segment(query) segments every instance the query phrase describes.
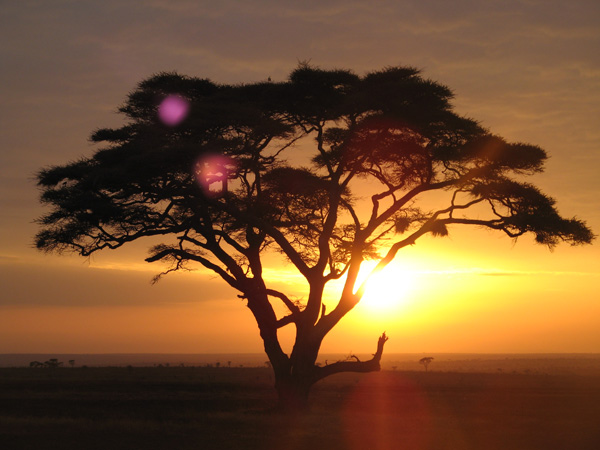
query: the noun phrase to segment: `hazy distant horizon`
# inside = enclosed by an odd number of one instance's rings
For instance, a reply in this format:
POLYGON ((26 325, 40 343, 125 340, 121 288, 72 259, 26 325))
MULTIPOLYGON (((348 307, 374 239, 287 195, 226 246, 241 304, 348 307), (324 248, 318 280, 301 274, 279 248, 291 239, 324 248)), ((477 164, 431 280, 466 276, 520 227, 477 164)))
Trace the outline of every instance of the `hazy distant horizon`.
MULTIPOLYGON (((499 373, 527 374, 531 373, 560 374, 600 375, 600 353, 429 353, 385 353, 381 363, 383 370, 418 371, 423 369, 418 360, 425 355, 435 358, 428 370, 446 372, 499 373)), ((31 361, 44 362, 51 358, 55 358, 62 362, 66 369, 70 369, 69 360, 75 360, 74 367, 181 367, 196 367, 247 368, 266 367, 267 356, 261 353, 94 353, 6 353, 0 355, 0 368, 28 367, 31 361)), ((349 353, 324 353, 319 357, 318 362, 324 364, 348 358, 349 353)), ((372 355, 355 353, 361 359, 367 359, 372 355)))

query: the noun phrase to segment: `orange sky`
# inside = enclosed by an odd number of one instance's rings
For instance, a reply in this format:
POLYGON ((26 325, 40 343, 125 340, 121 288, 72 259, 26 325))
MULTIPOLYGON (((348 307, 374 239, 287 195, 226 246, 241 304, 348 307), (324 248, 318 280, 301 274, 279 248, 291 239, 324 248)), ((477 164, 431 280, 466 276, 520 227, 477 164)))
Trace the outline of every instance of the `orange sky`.
MULTIPOLYGON (((421 68, 425 75, 450 87, 456 92, 455 108, 507 139, 541 145, 551 156, 545 173, 531 180, 556 199, 563 215, 583 217, 597 234, 600 229, 599 169, 600 163, 600 6, 595 0, 480 2, 476 0, 408 2, 313 1, 294 7, 275 1, 172 2, 156 0, 139 9, 136 2, 110 0, 49 3, 25 1, 4 5, 0 21, 0 78, 3 102, 0 119, 0 353, 52 352, 259 352, 262 346, 250 313, 233 291, 204 272, 170 275, 154 287, 148 282, 160 269, 143 262, 147 245, 143 242, 119 251, 95 256, 90 260, 37 254, 32 248, 33 220, 42 213, 32 175, 42 166, 67 162, 94 151, 86 139, 95 128, 121 125, 115 110, 138 81, 154 73, 169 70, 228 83, 284 79, 301 59, 324 68, 345 67, 361 73, 403 63, 421 68)), ((402 253, 366 299, 324 340, 324 352, 371 352, 381 331, 389 333, 388 352, 600 352, 600 246, 559 247, 552 253, 524 238, 515 243, 504 236, 486 231, 456 228, 449 238, 427 238, 402 253), (394 292, 383 301, 381 292, 394 292)), ((302 288, 292 270, 275 263, 270 273, 275 283, 292 295, 301 295, 302 288)))

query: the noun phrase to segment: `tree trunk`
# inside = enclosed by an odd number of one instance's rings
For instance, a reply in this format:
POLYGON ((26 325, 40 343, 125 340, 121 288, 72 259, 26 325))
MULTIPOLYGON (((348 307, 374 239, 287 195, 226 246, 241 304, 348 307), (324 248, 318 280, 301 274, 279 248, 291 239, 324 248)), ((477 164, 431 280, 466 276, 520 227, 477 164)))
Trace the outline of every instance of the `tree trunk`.
POLYGON ((318 345, 307 340, 297 340, 285 371, 275 371, 276 383, 276 388, 278 395, 280 409, 286 411, 291 412, 302 411, 308 409, 308 400, 311 387, 317 381, 315 364, 318 353, 318 345))
POLYGON ((276 380, 276 388, 278 396, 278 409, 287 413, 292 413, 306 411, 308 408, 308 402, 310 389, 312 385, 311 380, 306 380, 290 375, 276 380))
POLYGON ((275 385, 278 396, 278 409, 288 413, 293 413, 307 410, 310 390, 313 385, 320 380, 336 373, 347 372, 371 372, 380 370, 380 361, 382 356, 384 344, 388 339, 384 332, 378 341, 377 349, 372 359, 365 361, 360 361, 355 357, 356 361, 342 361, 321 367, 314 365, 316 357, 312 358, 311 347, 295 348, 291 359, 288 364, 281 365, 272 360, 272 364, 275 376, 275 385))
POLYGON ((317 366, 316 362, 322 340, 327 333, 322 330, 317 330, 312 321, 296 321, 297 331, 296 339, 292 353, 289 357, 283 352, 278 339, 278 321, 266 294, 263 284, 244 297, 248 299, 248 307, 252 312, 257 322, 266 353, 271 363, 275 377, 275 386, 279 399, 278 403, 279 409, 289 412, 295 412, 307 409, 310 389, 317 381, 335 373, 346 372, 368 372, 380 370, 380 362, 384 345, 388 338, 384 332, 379 339, 376 350, 371 360, 361 361, 354 357, 356 361, 341 361, 321 367, 317 366))

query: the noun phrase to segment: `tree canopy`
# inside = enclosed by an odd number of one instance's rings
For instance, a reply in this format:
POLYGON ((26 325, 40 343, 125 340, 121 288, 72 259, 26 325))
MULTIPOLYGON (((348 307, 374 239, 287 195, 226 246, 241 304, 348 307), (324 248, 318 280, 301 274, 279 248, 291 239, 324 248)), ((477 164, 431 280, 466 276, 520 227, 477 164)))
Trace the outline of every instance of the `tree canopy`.
POLYGON ((377 370, 386 336, 379 338, 376 355, 369 361, 344 361, 320 367, 314 365, 322 339, 359 301, 365 288, 357 285, 358 272, 364 259, 379 259, 377 271, 390 262, 399 250, 427 234, 445 237, 454 225, 471 225, 497 230, 513 238, 531 233, 537 242, 551 248, 563 241, 573 245, 590 243, 595 236, 581 219, 560 217, 553 200, 524 179, 543 170, 547 152, 535 145, 509 142, 483 128, 478 122, 453 112, 451 89, 423 77, 418 70, 410 67, 389 67, 360 76, 349 70, 324 70, 301 63, 285 81, 227 85, 174 73, 161 73, 141 82, 119 109, 128 120, 120 129, 96 129, 90 140, 103 145, 90 157, 39 171, 40 200, 51 208, 39 221, 41 230, 36 237, 36 246, 43 251, 74 251, 84 256, 106 248, 114 249, 144 237, 165 237, 162 243, 151 248, 147 261, 169 262, 168 272, 195 262, 211 270, 241 294, 256 319, 282 398, 291 392, 306 391, 317 379, 344 370, 377 370), (264 254, 279 251, 306 280, 310 295, 302 304, 290 300, 290 294, 273 289, 263 275, 264 254), (326 283, 342 277, 345 281, 336 306, 329 312, 323 307, 322 296, 326 283), (290 355, 279 344, 278 329, 290 325, 297 327, 296 342, 290 355), (289 314, 278 318, 272 302, 283 302, 289 314), (434 199, 422 200, 429 193, 439 193, 434 199))

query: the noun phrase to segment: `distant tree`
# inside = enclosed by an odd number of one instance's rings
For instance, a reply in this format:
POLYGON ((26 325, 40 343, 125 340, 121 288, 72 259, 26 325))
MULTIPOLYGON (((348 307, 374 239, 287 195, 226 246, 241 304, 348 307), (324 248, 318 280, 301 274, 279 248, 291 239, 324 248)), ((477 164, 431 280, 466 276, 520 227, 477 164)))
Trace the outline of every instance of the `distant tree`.
POLYGON ((37 368, 45 366, 44 365, 44 364, 38 361, 33 361, 31 362, 30 362, 29 366, 33 368, 37 368))
POLYGON ((593 234, 581 220, 561 218, 551 199, 523 178, 542 171, 546 153, 535 145, 508 142, 484 129, 476 121, 457 115, 451 108, 452 93, 447 87, 421 77, 418 70, 408 67, 392 67, 360 76, 348 70, 323 70, 302 63, 286 81, 228 85, 171 73, 158 74, 140 83, 120 109, 129 121, 118 129, 99 129, 91 135, 92 142, 105 144, 92 156, 38 172, 41 201, 52 209, 38 220, 42 228, 35 238, 38 249, 46 251, 74 251, 85 257, 104 249, 115 249, 143 237, 163 241, 151 248, 147 262, 163 261, 171 265, 156 278, 196 263, 215 273, 238 292, 254 316, 272 368, 281 405, 287 408, 305 407, 311 385, 326 376, 347 371, 367 372, 378 370, 387 336, 382 334, 370 361, 341 361, 320 367, 315 364, 323 339, 362 298, 367 284, 357 282, 362 261, 377 259, 376 272, 391 262, 400 250, 426 235, 447 236, 454 225, 477 226, 502 232, 514 239, 529 232, 538 243, 553 247, 561 241, 579 245, 592 242, 593 234), (276 290, 265 272, 266 255, 281 254, 305 280, 308 294, 304 301, 291 301, 299 293, 276 290), (327 312, 322 300, 326 283, 343 278, 343 287, 335 305, 327 312), (297 337, 290 353, 280 346, 279 329, 294 325, 297 337), (275 302, 280 302, 288 312, 276 314, 275 302))
POLYGON ((419 360, 419 363, 423 365, 425 369, 426 373, 427 372, 429 364, 431 363, 434 358, 432 357, 424 357, 419 360))
POLYGON ((58 359, 54 358, 48 360, 43 363, 45 367, 51 368, 55 368, 59 367, 63 365, 63 362, 58 361, 58 359))
POLYGON ((73 360, 69 360, 68 362, 71 367, 74 367, 75 363, 75 360, 71 359, 73 360))

